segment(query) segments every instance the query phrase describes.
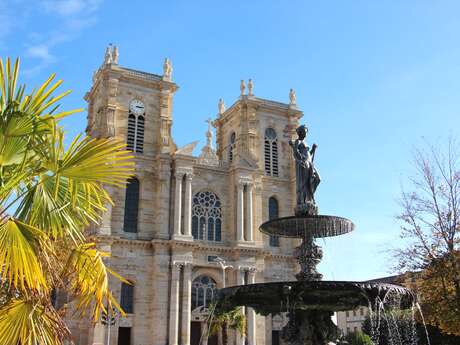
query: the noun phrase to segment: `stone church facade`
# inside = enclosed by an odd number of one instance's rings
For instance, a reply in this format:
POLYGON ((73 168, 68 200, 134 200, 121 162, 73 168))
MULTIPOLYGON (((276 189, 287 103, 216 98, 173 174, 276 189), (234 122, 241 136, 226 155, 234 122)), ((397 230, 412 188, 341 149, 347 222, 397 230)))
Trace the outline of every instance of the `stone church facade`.
MULTIPOLYGON (((173 120, 173 99, 178 87, 173 81, 171 61, 165 60, 163 76, 119 66, 116 46, 107 49, 104 63, 94 74, 92 87, 85 97, 88 104, 88 135, 95 137, 116 137, 125 141, 135 157, 135 176, 128 181, 126 189, 109 189, 115 204, 108 209, 100 226, 91 230, 104 250, 112 254, 107 262, 109 267, 132 282, 132 287, 112 278, 110 288, 127 313, 126 317, 116 317, 110 328, 102 323, 92 324, 87 320, 69 320, 74 341, 79 345, 108 344, 131 345, 190 345, 222 343, 222 334, 206 337, 209 304, 216 289, 226 286, 283 280, 294 280, 298 267, 292 256, 293 250, 298 243, 294 240, 266 236, 258 230, 260 224, 272 217, 292 215, 295 203, 294 168, 288 141, 293 138, 302 113, 295 104, 295 95, 291 89, 290 103, 281 103, 254 96, 252 81, 240 85, 241 96, 226 110, 221 99, 215 120, 208 122, 207 143, 197 157, 193 155, 196 142, 180 147, 176 146, 171 135, 173 120), (214 148, 212 127, 216 128, 216 143, 214 148)), ((278 345, 283 318, 257 315, 252 309, 246 307, 247 331, 245 337, 230 331, 229 344, 278 345)))

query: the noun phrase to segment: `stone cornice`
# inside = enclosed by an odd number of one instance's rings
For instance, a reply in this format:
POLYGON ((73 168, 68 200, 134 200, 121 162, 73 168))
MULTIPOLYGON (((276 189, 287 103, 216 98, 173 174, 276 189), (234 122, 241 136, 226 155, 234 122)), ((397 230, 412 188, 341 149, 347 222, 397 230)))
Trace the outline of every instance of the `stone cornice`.
POLYGON ((210 171, 224 175, 228 175, 229 171, 229 166, 227 165, 214 166, 202 165, 198 163, 194 165, 194 169, 195 169, 198 171, 210 171))
POLYGON ((289 104, 266 99, 252 96, 253 97, 243 96, 241 99, 241 97, 237 100, 227 109, 220 115, 217 121, 221 123, 224 123, 229 120, 234 113, 238 111, 243 107, 251 107, 259 111, 265 110, 272 112, 281 113, 287 116, 294 116, 300 119, 303 115, 303 112, 296 107, 290 106, 289 104))
POLYGON ((235 247, 212 245, 208 245, 204 242, 183 241, 177 240, 164 240, 160 239, 146 240, 132 239, 122 238, 118 236, 100 236, 95 237, 95 238, 99 244, 107 244, 111 245, 116 244, 123 244, 148 248, 162 247, 169 248, 188 248, 194 251, 208 253, 210 252, 215 253, 222 253, 243 254, 256 256, 278 261, 283 261, 296 262, 296 259, 292 255, 282 254, 275 254, 264 248, 256 247, 245 247, 233 246, 235 247))
POLYGON ((121 81, 126 81, 131 83, 134 81, 140 85, 148 87, 154 86, 160 90, 168 90, 175 93, 179 87, 174 82, 166 81, 161 77, 163 76, 124 67, 115 64, 102 65, 95 73, 92 87, 86 94, 84 98, 87 101, 97 88, 99 84, 102 80, 115 78, 121 81))
POLYGON ((125 244, 134 246, 138 246, 142 247, 147 248, 151 247, 151 242, 148 240, 134 239, 122 238, 118 236, 100 236, 100 235, 96 237, 98 242, 100 242, 112 244, 125 244))

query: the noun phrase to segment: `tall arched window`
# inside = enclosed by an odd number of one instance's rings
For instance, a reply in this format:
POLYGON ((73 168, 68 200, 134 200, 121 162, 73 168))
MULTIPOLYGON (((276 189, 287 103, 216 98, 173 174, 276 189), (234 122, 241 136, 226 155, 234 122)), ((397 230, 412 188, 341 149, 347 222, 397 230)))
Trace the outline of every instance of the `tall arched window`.
POLYGON ((198 193, 193 197, 192 220, 192 234, 194 239, 213 241, 221 241, 222 214, 220 201, 217 195, 209 191, 203 191, 198 193))
POLYGON ((277 134, 273 128, 267 128, 265 132, 264 144, 264 148, 265 168, 266 175, 273 176, 278 176, 278 155, 277 138, 277 134))
POLYGON ((127 143, 127 149, 139 153, 143 153, 144 133, 144 123, 145 121, 144 106, 142 102, 138 100, 134 100, 129 104, 130 111, 128 117, 127 143))
POLYGON ((192 305, 192 311, 198 307, 208 308, 213 299, 216 292, 217 286, 215 281, 211 278, 207 276, 199 276, 193 281, 192 285, 192 289, 191 293, 192 293, 191 299, 192 305))
POLYGON ((234 151, 236 140, 236 136, 235 132, 232 132, 231 136, 230 134, 229 151, 229 161, 231 162, 233 161, 234 151))
POLYGON ((139 197, 139 180, 136 178, 130 178, 127 183, 125 195, 125 202, 124 221, 123 232, 137 233, 138 219, 139 197))
MULTIPOLYGON (((269 210, 268 208, 269 214, 269 220, 275 219, 279 217, 279 208, 277 199, 274 197, 270 197, 269 200, 269 210)), ((269 245, 275 247, 279 247, 279 237, 275 235, 270 235, 269 240, 269 245)))

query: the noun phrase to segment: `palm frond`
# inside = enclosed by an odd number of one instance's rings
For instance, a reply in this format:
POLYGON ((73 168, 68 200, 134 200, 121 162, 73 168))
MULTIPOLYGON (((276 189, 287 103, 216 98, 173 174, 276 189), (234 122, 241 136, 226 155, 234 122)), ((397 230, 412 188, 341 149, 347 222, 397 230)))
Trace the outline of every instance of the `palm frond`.
POLYGON ((82 138, 78 135, 72 142, 68 150, 66 151, 61 150, 55 154, 55 160, 49 163, 50 170, 54 171, 58 174, 69 178, 69 181, 76 181, 123 186, 127 178, 132 175, 134 163, 131 159, 133 158, 131 151, 125 150, 126 144, 118 139, 95 139, 87 137, 82 138))
POLYGON ((47 247, 47 239, 45 234, 40 230, 27 224, 21 222, 15 219, 9 218, 0 225, 0 254, 1 282, 5 281, 22 292, 27 295, 29 290, 41 292, 47 289, 47 285, 38 256, 40 251, 47 247))
POLYGON ((39 303, 35 303, 31 301, 19 299, 13 299, 10 303, 0 308, 0 344, 9 344, 14 345, 18 344, 25 345, 61 345, 65 339, 70 337, 70 332, 57 312, 50 306, 44 306, 39 303))
POLYGON ((55 80, 54 73, 40 86, 27 94, 25 85, 18 86, 19 59, 13 65, 9 58, 5 63, 0 59, 0 295, 0 344, 23 345, 60 345, 69 333, 56 311, 48 303, 51 288, 58 287, 73 295, 78 301, 77 308, 82 314, 89 312, 95 321, 99 319, 100 313, 115 308, 124 314, 108 287, 109 275, 127 283, 123 278, 106 267, 103 259, 109 255, 98 250, 94 243, 86 244, 84 232, 89 224, 99 222, 108 204, 113 202, 105 189, 107 185, 124 186, 127 178, 131 176, 134 164, 131 153, 125 150, 125 144, 115 139, 95 139, 79 136, 66 148, 63 129, 59 127, 59 119, 81 110, 59 111, 59 102, 69 93, 54 94, 63 81, 55 80))
POLYGON ((76 307, 82 314, 91 309, 91 313, 95 321, 99 319, 101 312, 107 313, 106 305, 108 309, 115 308, 119 310, 123 316, 125 315, 123 311, 109 289, 109 281, 108 277, 109 273, 113 274, 119 279, 127 284, 131 283, 113 272, 107 269, 103 261, 103 257, 109 257, 108 253, 102 252, 96 249, 96 245, 92 243, 78 245, 72 252, 65 267, 67 267, 63 273, 63 279, 70 281, 70 289, 78 299, 76 307))
POLYGON ((215 334, 224 327, 227 327, 231 329, 236 330, 239 334, 244 335, 246 328, 246 318, 243 312, 241 307, 237 307, 229 311, 224 312, 222 311, 216 310, 212 318, 211 323, 210 334, 215 334))
POLYGON ((16 217, 23 221, 44 230, 47 234, 53 238, 58 238, 69 235, 76 241, 83 240, 82 230, 92 222, 96 223, 100 221, 102 214, 106 209, 106 205, 111 202, 110 197, 103 187, 96 183, 82 183, 78 181, 71 185, 68 178, 61 176, 50 176, 45 174, 40 176, 39 181, 35 189, 29 189, 17 209, 16 217))

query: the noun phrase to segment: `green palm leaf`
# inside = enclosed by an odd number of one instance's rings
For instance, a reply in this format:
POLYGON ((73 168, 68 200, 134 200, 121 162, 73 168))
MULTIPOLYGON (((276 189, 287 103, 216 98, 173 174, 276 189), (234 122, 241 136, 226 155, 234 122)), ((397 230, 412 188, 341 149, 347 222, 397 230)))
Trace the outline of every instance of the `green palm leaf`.
POLYGON ((69 338, 69 333, 60 317, 49 304, 51 290, 55 288, 63 290, 77 299, 77 309, 82 314, 89 312, 95 321, 107 307, 122 310, 109 290, 109 274, 123 281, 128 282, 105 266, 104 259, 108 254, 97 250, 95 243, 86 243, 85 232, 90 223, 98 223, 111 199, 104 186, 124 186, 133 169, 132 154, 125 149, 125 144, 115 139, 95 139, 78 135, 66 149, 63 129, 59 127, 59 119, 80 110, 58 112, 59 103, 68 93, 54 94, 62 82, 52 75, 40 86, 28 94, 24 85, 17 87, 19 60, 12 64, 9 58, 4 65, 0 58, 0 294, 0 344, 25 345, 62 344, 64 338, 69 338))

